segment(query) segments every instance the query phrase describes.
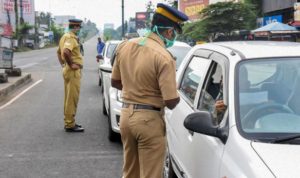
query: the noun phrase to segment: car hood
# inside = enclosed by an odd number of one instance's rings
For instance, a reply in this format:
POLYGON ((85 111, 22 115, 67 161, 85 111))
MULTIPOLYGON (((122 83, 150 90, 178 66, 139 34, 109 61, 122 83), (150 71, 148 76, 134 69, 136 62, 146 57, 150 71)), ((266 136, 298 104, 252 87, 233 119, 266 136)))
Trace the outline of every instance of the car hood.
POLYGON ((300 145, 278 144, 264 143, 252 142, 252 146, 253 148, 259 156, 269 168, 273 173, 276 177, 300 177, 300 162, 299 164, 300 158, 300 145))

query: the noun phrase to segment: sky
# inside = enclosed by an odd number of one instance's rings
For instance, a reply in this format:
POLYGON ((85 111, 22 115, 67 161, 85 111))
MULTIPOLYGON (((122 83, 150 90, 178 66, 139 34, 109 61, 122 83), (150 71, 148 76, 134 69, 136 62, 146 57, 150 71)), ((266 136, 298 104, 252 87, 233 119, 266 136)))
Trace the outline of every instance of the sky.
MULTIPOLYGON (((73 15, 83 20, 86 18, 90 20, 95 23, 96 23, 97 27, 103 29, 103 23, 114 23, 115 27, 116 28, 121 25, 122 21, 121 20, 122 16, 121 9, 122 0, 35 0, 35 10, 37 11, 50 12, 53 16, 58 15, 73 15)), ((146 5, 149 0, 124 0, 124 19, 127 20, 131 17, 135 17, 135 12, 142 12, 146 10, 146 5)), ((165 2, 162 0, 151 0, 154 5, 160 2, 165 2)))

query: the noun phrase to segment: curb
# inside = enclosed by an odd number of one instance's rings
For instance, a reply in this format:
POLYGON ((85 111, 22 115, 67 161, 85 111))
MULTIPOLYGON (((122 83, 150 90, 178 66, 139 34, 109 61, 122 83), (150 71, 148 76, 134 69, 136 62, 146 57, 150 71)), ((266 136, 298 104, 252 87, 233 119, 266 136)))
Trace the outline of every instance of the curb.
POLYGON ((12 93, 19 88, 32 81, 31 76, 31 74, 22 74, 22 76, 17 78, 18 79, 12 79, 16 77, 9 77, 9 81, 12 80, 13 80, 10 84, 10 82, 7 84, 3 84, 5 85, 2 89, 0 83, 0 101, 4 100, 8 95, 12 93))

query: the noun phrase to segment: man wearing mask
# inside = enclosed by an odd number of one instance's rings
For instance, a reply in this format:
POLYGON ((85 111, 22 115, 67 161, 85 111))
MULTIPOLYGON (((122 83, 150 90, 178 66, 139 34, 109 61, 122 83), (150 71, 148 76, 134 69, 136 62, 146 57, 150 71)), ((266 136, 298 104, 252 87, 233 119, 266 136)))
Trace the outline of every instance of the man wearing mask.
POLYGON ((176 75, 176 65, 175 61, 171 55, 166 49, 174 44, 177 33, 181 33, 181 29, 182 23, 189 19, 186 15, 174 8, 164 4, 158 3, 152 22, 151 32, 144 37, 132 39, 124 42, 119 45, 115 54, 115 60, 112 73, 112 86, 122 91, 123 105, 120 122, 120 129, 123 146, 124 155, 123 178, 158 178, 162 177, 164 159, 165 157, 166 145, 164 111, 165 106, 172 110, 179 103, 179 97, 176 88, 175 73, 176 75))
POLYGON ((84 128, 80 125, 75 123, 75 117, 77 109, 77 106, 79 98, 80 89, 81 71, 83 64, 83 60, 82 56, 80 52, 80 46, 77 35, 79 34, 81 27, 82 20, 76 19, 70 19, 69 22, 69 32, 68 32, 62 36, 59 43, 59 47, 57 51, 57 54, 59 61, 63 68, 63 75, 65 92, 64 97, 64 127, 66 132, 83 132, 84 128))

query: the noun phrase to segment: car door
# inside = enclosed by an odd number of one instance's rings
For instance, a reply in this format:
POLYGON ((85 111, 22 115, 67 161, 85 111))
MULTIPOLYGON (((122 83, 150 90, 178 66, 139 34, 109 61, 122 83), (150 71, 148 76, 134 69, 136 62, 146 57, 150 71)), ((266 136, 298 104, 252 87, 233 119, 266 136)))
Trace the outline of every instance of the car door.
MULTIPOLYGON (((188 132, 187 136, 187 140, 186 147, 190 147, 187 160, 187 170, 189 173, 189 177, 193 178, 206 177, 219 177, 220 164, 222 159, 223 151, 225 146, 223 142, 218 138, 197 133, 192 132, 188 132)), ((221 124, 226 126, 227 118, 227 109, 223 112, 219 119, 215 113, 215 104, 216 100, 223 100, 223 95, 220 99, 220 94, 227 92, 226 85, 226 80, 225 65, 224 61, 228 61, 226 57, 218 53, 214 53, 210 56, 211 62, 210 67, 205 76, 205 83, 199 86, 200 93, 197 99, 197 111, 207 111, 211 112, 214 117, 212 121, 216 126, 221 124)))
POLYGON ((175 172, 181 172, 183 177, 190 177, 189 172, 190 166, 194 167, 192 161, 194 158, 194 153, 196 148, 189 147, 190 143, 189 139, 190 135, 188 130, 184 128, 183 123, 185 117, 190 113, 194 112, 195 100, 197 97, 197 92, 198 86, 201 86, 204 81, 204 77, 206 72, 210 65, 211 61, 204 57, 208 57, 210 52, 205 51, 204 54, 199 54, 199 51, 196 51, 192 56, 183 71, 180 82, 178 90, 181 99, 179 103, 173 111, 166 111, 166 119, 167 131, 168 143, 169 151, 170 155, 174 161, 173 166, 179 169, 175 172))

